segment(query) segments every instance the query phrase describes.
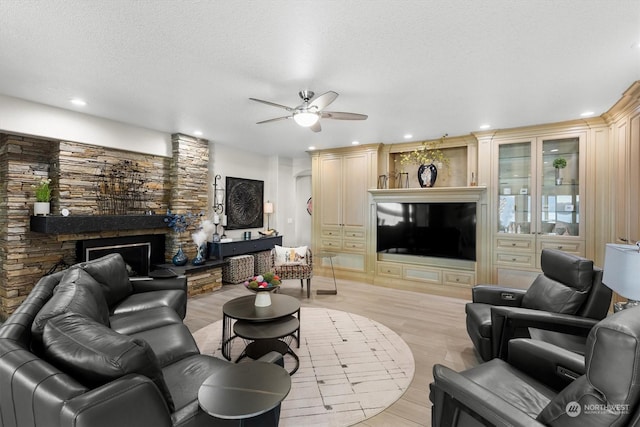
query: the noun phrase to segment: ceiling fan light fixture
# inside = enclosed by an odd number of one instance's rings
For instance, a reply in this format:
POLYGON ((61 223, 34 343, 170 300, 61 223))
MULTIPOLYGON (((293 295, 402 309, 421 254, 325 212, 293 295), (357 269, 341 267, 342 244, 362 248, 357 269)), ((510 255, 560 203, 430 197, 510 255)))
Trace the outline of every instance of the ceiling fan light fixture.
POLYGON ((301 111, 299 112, 294 112, 293 117, 294 121, 299 125, 303 127, 310 127, 316 124, 319 119, 319 114, 307 111, 301 111))

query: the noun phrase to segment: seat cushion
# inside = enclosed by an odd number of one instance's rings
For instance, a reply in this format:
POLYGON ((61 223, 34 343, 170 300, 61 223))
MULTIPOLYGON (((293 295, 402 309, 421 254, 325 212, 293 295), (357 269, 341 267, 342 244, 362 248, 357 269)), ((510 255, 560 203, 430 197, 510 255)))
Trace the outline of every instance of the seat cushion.
POLYGON ((147 343, 118 333, 103 325, 88 318, 75 313, 65 313, 51 319, 46 323, 43 334, 43 345, 45 358, 53 364, 72 376, 81 383, 89 387, 97 387, 130 373, 136 373, 147 377, 153 381, 164 396, 170 411, 174 409, 173 401, 154 353, 147 343))
POLYGON ((128 296, 132 293, 132 287, 124 260, 119 253, 113 253, 97 259, 78 264, 77 267, 81 268, 87 272, 102 285, 107 302, 110 307, 128 296))
POLYGON ((534 418, 538 416, 556 394, 553 390, 543 384, 519 371, 500 359, 496 358, 461 373, 462 375, 486 389, 488 394, 491 393, 534 418))
POLYGON ((197 400, 198 391, 202 383, 210 376, 219 370, 227 367, 229 363, 220 359, 210 356, 197 354, 190 356, 167 366, 162 369, 166 384, 171 393, 176 409, 178 410, 197 400))
POLYGON ((103 325, 109 325, 108 307, 100 284, 90 275, 81 269, 72 268, 66 270, 55 289, 52 296, 44 305, 35 317, 31 326, 34 348, 40 349, 44 327, 49 320, 63 313, 72 312, 81 314, 103 325))
POLYGON ((181 290, 159 290, 132 294, 111 308, 111 314, 113 315, 137 311, 145 310, 158 307, 170 307, 182 318, 184 318, 184 308, 186 305, 186 293, 181 290))
POLYGON ((110 317, 110 327, 117 332, 123 334, 127 335, 172 324, 181 324, 182 320, 178 314, 172 308, 163 306, 139 311, 133 311, 116 314, 110 317))
POLYGON ((198 348, 189 330, 183 323, 166 325, 161 327, 138 332, 131 334, 130 337, 141 339, 148 343, 158 359, 159 364, 163 368, 172 363, 174 363, 186 357, 200 353, 198 348))

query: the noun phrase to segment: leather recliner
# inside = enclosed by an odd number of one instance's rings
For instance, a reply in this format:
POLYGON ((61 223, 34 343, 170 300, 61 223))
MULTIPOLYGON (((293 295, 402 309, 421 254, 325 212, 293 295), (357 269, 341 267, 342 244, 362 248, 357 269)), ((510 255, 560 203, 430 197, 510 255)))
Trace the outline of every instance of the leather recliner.
POLYGON ((472 302, 465 306, 467 331, 482 360, 486 361, 495 357, 506 358, 508 351, 508 340, 519 337, 533 337, 561 345, 583 354, 586 337, 589 331, 596 323, 607 315, 612 295, 611 290, 602 283, 602 270, 593 265, 593 261, 554 249, 543 249, 541 256, 541 273, 527 290, 488 285, 477 285, 472 290, 472 302))
MULTIPOLYGON (((432 427, 526 426, 587 427, 640 426, 640 307, 634 307, 615 314, 596 324, 589 333, 586 346, 586 373, 559 391, 546 380, 554 374, 541 371, 535 359, 536 353, 529 351, 536 346, 531 339, 516 339, 511 341, 508 362, 496 358, 459 373, 441 365, 435 365, 433 369, 434 381, 430 386, 430 399, 432 403, 432 427)), ((561 348, 555 347, 559 355, 563 352, 578 356, 561 348)), ((550 349, 555 346, 544 343, 550 349)))

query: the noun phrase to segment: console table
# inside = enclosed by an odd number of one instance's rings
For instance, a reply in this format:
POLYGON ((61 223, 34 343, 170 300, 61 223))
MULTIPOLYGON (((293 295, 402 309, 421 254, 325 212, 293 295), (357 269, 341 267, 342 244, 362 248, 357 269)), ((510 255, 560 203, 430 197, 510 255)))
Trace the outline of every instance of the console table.
POLYGON ((266 236, 249 239, 240 239, 227 242, 217 242, 209 243, 209 257, 212 259, 216 259, 221 260, 227 257, 254 253, 273 249, 275 245, 282 245, 282 236, 266 236))

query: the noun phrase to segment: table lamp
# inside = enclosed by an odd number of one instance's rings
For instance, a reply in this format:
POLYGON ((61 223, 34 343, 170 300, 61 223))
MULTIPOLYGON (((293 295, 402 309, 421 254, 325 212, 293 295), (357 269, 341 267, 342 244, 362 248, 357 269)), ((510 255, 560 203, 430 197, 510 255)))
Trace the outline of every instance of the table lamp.
POLYGON ((268 223, 267 230, 270 230, 270 216, 274 211, 274 206, 272 202, 267 201, 267 202, 264 203, 264 213, 267 214, 268 223))
POLYGON ((623 309, 632 307, 640 304, 640 242, 635 245, 611 244, 606 244, 604 269, 603 276, 603 283, 621 296, 627 298, 629 302, 622 304, 617 302, 614 307, 615 311, 619 311, 623 309))

